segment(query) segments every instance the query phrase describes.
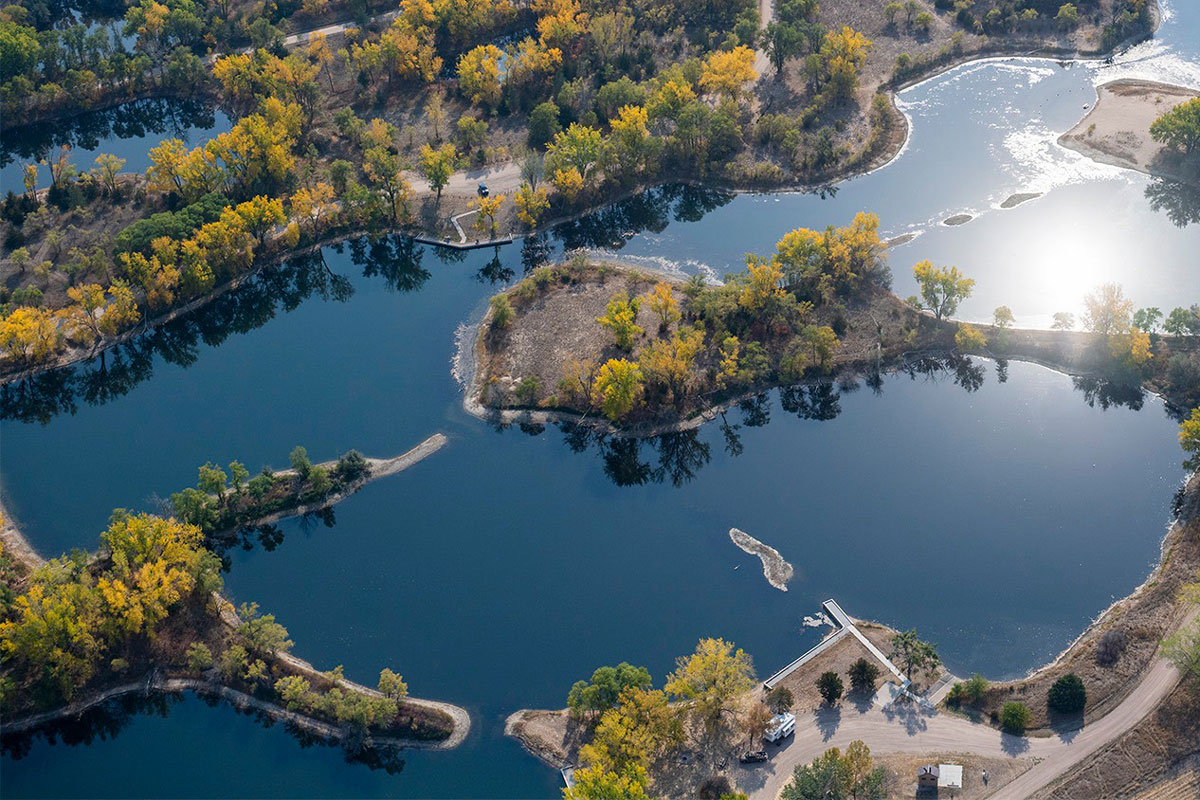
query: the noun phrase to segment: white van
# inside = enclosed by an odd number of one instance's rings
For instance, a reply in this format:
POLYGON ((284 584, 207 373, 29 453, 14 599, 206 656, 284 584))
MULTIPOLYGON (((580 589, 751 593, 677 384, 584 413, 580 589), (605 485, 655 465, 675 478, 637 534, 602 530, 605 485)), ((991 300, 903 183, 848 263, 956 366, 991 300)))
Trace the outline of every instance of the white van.
POLYGON ((786 712, 772 718, 770 726, 764 736, 766 741, 778 744, 781 740, 794 733, 795 725, 795 718, 793 714, 786 712))

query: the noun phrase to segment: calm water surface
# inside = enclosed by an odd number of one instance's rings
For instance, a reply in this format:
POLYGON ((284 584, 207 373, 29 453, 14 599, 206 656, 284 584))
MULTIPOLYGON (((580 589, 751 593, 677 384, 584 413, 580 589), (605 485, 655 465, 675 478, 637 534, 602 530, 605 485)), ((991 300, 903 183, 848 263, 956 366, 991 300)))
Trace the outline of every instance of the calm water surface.
POLYGON ((820 635, 800 622, 832 595, 854 614, 922 630, 956 673, 1009 677, 1052 658, 1103 606, 1132 589, 1152 569, 1181 472, 1173 422, 1156 399, 1117 396, 1030 364, 980 361, 882 378, 878 384, 773 392, 694 433, 639 444, 572 435, 559 429, 498 431, 464 414, 451 368, 456 328, 528 264, 580 245, 683 270, 733 271, 792 227, 841 224, 861 208, 877 211, 890 234, 921 234, 891 255, 899 294, 911 292, 908 268, 918 258, 957 263, 980 282, 963 315, 982 319, 1003 302, 1031 325, 1076 305, 1083 287, 1116 278, 1139 303, 1172 306, 1200 299, 1198 225, 1186 225, 1188 202, 1146 179, 1084 162, 1053 144, 1094 99, 1093 84, 1127 72, 1195 82, 1196 11, 1171 8, 1161 36, 1110 66, 999 61, 967 66, 904 93, 915 131, 906 153, 883 171, 839 185, 836 195, 727 196, 667 188, 560 230, 543 242, 451 259, 389 243, 326 251, 326 262, 276 269, 200 316, 98 361, 1 394, 4 500, 44 552, 92 546, 112 507, 145 508, 193 480, 204 460, 281 465, 298 442, 321 460, 353 447, 378 456, 397 454, 439 429, 451 439, 445 449, 406 473, 373 484, 337 507, 331 526, 299 519, 281 524, 282 540, 233 552, 226 589, 237 600, 256 599, 288 625, 301 656, 369 683, 385 665, 402 671, 415 694, 458 702, 472 712, 474 727, 465 745, 451 753, 408 753, 398 775, 346 763, 337 748, 301 748, 288 733, 191 697, 95 727, 89 747, 37 742, 1 766, 7 796, 556 796, 557 778, 501 735, 504 716, 521 706, 560 707, 568 686, 598 664, 626 659, 649 666, 658 681, 700 636, 724 635, 752 652, 763 675, 792 659, 820 635), (769 588, 757 563, 727 540, 734 525, 775 546, 797 569, 788 594, 769 588), (1000 201, 1017 191, 1045 191, 1037 200, 1003 212, 1000 201), (959 211, 978 215, 969 225, 947 229, 939 220, 959 211))

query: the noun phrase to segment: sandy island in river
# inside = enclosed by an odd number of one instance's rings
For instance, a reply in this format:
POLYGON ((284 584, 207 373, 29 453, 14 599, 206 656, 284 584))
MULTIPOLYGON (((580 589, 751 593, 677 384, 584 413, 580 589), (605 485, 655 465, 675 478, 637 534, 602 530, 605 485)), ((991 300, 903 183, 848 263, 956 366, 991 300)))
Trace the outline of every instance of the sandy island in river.
POLYGON ((1192 182, 1200 181, 1200 159, 1192 158, 1189 163, 1181 154, 1164 147, 1150 137, 1149 128, 1156 119, 1175 105, 1200 95, 1196 90, 1164 84, 1135 80, 1119 80, 1098 87, 1098 100, 1088 114, 1074 127, 1059 139, 1060 144, 1084 154, 1096 161, 1163 177, 1192 182))

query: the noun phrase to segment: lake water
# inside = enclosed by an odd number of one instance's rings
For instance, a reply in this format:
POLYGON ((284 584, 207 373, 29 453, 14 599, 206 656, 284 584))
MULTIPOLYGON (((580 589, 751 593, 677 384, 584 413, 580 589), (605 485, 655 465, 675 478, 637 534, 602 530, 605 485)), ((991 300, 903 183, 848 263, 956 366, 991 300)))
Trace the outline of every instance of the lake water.
POLYGON ((345 763, 338 748, 301 748, 288 733, 191 697, 90 725, 88 747, 33 742, 1 765, 6 796, 557 796, 558 778, 501 735, 505 715, 521 707, 561 707, 570 683, 623 658, 650 667, 657 682, 702 636, 724 636, 751 652, 764 676, 796 656, 820 636, 801 621, 832 595, 852 614, 921 630, 957 674, 1017 675, 1053 657, 1109 602, 1128 593, 1152 569, 1182 474, 1174 424, 1156 398, 1124 397, 1030 364, 971 361, 882 377, 877 383, 774 392, 693 433, 638 444, 549 430, 495 429, 464 414, 451 366, 458 324, 477 316, 491 293, 531 264, 581 245, 680 270, 734 271, 792 227, 845 223, 858 209, 877 211, 888 234, 921 233, 891 254, 897 292, 911 293, 910 265, 921 258, 956 263, 980 282, 962 315, 980 320, 1004 302, 1027 324, 1078 306, 1081 291, 1104 280, 1120 280, 1139 304, 1179 305, 1200 300, 1200 225, 1177 225, 1145 196, 1165 197, 1185 219, 1188 201, 1142 177, 1087 163, 1053 144, 1094 99, 1093 84, 1131 71, 1194 83, 1200 10, 1170 8, 1161 36, 1108 66, 1006 61, 964 66, 902 95, 915 129, 905 154, 880 172, 840 184, 836 195, 730 195, 673 188, 658 190, 522 245, 455 258, 393 242, 328 249, 325 260, 272 270, 200 315, 87 365, 0 392, 3 500, 44 553, 92 546, 112 507, 155 508, 156 499, 191 483, 204 460, 281 466, 296 443, 321 460, 353 447, 378 457, 398 453, 438 430, 450 437, 444 450, 399 476, 377 481, 336 508, 332 526, 305 519, 281 524, 282 539, 232 552, 226 590, 237 600, 256 600, 288 626, 303 658, 369 683, 385 665, 403 672, 414 694, 460 703, 473 714, 472 735, 453 753, 408 753, 398 774, 345 763), (774 546, 797 568, 788 593, 769 588, 757 563, 727 539, 734 525, 774 546), (996 206, 1018 191, 1046 191, 1045 196, 1006 212, 996 206), (979 217, 950 229, 938 221, 961 210, 979 217))
MULTIPOLYGON (((169 98, 152 98, 127 102, 109 108, 85 112, 61 122, 39 124, 6 130, 0 136, 0 194, 23 191, 24 167, 41 159, 54 160, 63 144, 71 147, 71 161, 79 171, 85 172, 95 167, 95 157, 103 153, 126 159, 123 172, 144 172, 151 164, 148 151, 165 139, 178 138, 193 146, 231 128, 231 122, 225 113, 198 101, 169 98)), ((51 179, 49 166, 39 166, 38 188, 49 186, 51 179)))

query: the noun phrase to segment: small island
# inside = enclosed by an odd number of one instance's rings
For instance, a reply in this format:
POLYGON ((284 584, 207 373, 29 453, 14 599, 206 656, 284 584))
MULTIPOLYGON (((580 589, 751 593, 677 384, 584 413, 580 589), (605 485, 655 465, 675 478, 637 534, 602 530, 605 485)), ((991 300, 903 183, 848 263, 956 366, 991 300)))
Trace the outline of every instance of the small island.
POLYGON ((839 375, 869 376, 932 356, 962 367, 968 354, 1033 361, 1062 371, 1160 391, 1181 413, 1197 401, 1200 358, 1192 343, 1200 329, 1197 308, 1137 310, 1116 284, 1102 285, 1085 298, 1087 331, 1076 331, 1073 314, 1058 313, 1052 330, 1014 329, 1012 310, 999 306, 992 325, 972 325, 950 319, 961 300, 970 295, 975 282, 956 269, 921 261, 912 268, 922 295, 902 300, 890 291, 891 273, 875 215, 860 212, 848 226, 817 231, 800 228, 785 235, 769 257, 749 256, 746 270, 712 286, 700 275, 688 278, 580 256, 567 263, 541 268, 492 300, 475 342, 477 367, 464 402, 471 414, 507 422, 573 421, 642 437, 699 426, 722 408, 768 388, 819 384, 839 375))

